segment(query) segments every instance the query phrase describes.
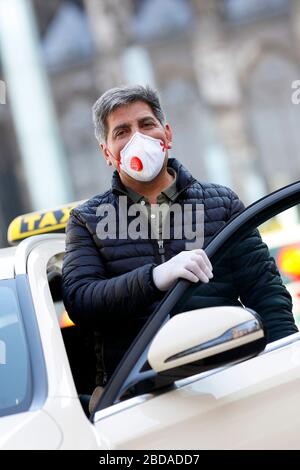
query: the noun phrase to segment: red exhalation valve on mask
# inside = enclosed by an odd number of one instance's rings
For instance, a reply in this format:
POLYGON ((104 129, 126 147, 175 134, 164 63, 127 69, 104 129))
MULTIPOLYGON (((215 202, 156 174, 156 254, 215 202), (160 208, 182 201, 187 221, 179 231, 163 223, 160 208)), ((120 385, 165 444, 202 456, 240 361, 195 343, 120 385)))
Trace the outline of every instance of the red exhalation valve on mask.
POLYGON ((143 167, 143 164, 140 158, 136 156, 135 156, 131 158, 130 163, 130 168, 135 171, 142 171, 143 167))

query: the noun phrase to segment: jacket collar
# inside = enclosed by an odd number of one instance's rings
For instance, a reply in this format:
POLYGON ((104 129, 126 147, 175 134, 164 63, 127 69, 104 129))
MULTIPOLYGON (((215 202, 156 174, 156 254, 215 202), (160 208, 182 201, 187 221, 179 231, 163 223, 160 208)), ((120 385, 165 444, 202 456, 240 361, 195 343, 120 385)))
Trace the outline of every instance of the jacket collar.
MULTIPOLYGON (((177 175, 177 179, 176 183, 177 189, 177 194, 181 193, 184 189, 192 184, 196 180, 191 174, 177 159, 173 158, 168 158, 168 167, 172 168, 176 171, 177 175)), ((126 189, 122 183, 117 171, 114 171, 112 178, 112 189, 113 193, 118 194, 127 194, 126 189)))

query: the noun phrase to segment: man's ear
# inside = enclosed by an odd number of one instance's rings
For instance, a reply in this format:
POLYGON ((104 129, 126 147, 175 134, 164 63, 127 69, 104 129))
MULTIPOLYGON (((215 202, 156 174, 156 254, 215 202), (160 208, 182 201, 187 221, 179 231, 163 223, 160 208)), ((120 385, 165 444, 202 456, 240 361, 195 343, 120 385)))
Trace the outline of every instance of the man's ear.
POLYGON ((99 146, 102 152, 102 154, 107 164, 107 165, 111 166, 110 156, 105 143, 100 143, 99 146))
POLYGON ((165 130, 167 139, 168 140, 168 144, 172 145, 172 140, 173 134, 172 129, 170 125, 170 124, 167 123, 165 126, 165 130))

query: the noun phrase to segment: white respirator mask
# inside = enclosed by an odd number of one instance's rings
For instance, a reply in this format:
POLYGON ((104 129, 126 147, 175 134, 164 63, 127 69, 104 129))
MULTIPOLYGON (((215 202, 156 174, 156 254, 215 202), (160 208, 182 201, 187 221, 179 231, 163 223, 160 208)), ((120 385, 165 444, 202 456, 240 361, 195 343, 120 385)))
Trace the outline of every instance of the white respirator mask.
POLYGON ((139 181, 151 181, 158 175, 164 164, 166 149, 171 147, 170 146, 166 146, 161 139, 157 139, 141 133, 136 132, 131 138, 120 152, 120 168, 130 176, 139 181))

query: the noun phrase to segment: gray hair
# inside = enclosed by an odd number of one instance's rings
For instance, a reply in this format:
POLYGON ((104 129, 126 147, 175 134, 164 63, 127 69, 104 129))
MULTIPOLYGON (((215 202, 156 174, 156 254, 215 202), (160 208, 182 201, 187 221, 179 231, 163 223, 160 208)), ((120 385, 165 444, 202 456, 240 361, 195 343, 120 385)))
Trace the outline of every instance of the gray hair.
POLYGON ((107 91, 97 100, 93 106, 93 118, 96 138, 99 142, 107 139, 108 133, 107 118, 114 110, 121 106, 127 105, 139 101, 147 103, 151 108, 155 116, 163 126, 165 122, 165 116, 160 104, 158 93, 148 86, 144 87, 140 85, 134 86, 125 86, 112 88, 107 91))

